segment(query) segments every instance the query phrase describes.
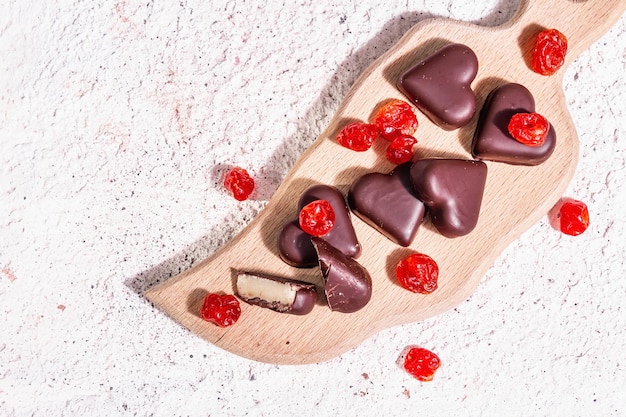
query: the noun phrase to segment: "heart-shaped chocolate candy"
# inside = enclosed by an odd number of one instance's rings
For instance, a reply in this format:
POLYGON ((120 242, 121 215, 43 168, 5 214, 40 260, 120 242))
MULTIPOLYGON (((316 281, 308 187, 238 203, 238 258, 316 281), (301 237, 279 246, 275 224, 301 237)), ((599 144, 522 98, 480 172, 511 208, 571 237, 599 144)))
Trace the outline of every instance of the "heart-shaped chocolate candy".
POLYGON ((398 79, 397 88, 412 101, 420 111, 426 115, 435 123, 445 130, 452 130, 467 124, 474 115, 476 108, 476 98, 474 92, 471 88, 471 84, 476 76, 478 69, 478 60, 474 52, 465 45, 455 43, 444 47, 407 71, 398 79))
POLYGON ((553 126, 551 125, 544 143, 540 146, 528 146, 514 139, 508 132, 508 124, 514 114, 519 113, 531 113, 535 111, 535 104, 533 96, 527 88, 519 84, 508 83, 493 90, 487 98, 479 117, 478 125, 473 138, 472 149, 473 156, 479 159, 488 160, 516 165, 524 165, 535 166, 547 160, 554 151, 556 144, 556 134, 553 126))
MULTIPOLYGON (((346 255, 355 258, 361 254, 361 247, 357 239, 350 217, 350 212, 343 196, 339 190, 334 187, 320 184, 310 187, 301 195, 298 206, 298 211, 306 205, 316 200, 327 200, 331 205, 335 213, 335 224, 332 230, 322 238, 346 255)), ((278 248, 281 259, 289 265, 297 267, 313 267, 318 265, 317 253, 311 241, 311 237, 300 228, 298 219, 285 224, 278 237, 278 248)))
POLYGON ((406 163, 396 167, 390 174, 374 173, 366 174, 355 181, 352 185, 348 195, 348 200, 350 207, 356 215, 394 242, 402 246, 409 246, 413 240, 422 221, 425 213, 425 206, 416 196, 411 184, 410 175, 411 163, 406 163))
POLYGON ((412 184, 417 196, 428 207, 431 222, 442 235, 452 238, 462 236, 471 232, 477 224, 487 175, 487 166, 483 161, 452 159, 425 159, 416 161, 412 166, 410 172, 412 184))

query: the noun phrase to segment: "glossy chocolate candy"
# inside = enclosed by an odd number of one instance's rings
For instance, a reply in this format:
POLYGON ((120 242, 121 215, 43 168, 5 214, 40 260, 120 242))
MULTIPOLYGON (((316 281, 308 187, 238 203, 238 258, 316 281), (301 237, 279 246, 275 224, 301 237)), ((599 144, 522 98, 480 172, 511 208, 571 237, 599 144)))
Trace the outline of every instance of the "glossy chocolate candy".
POLYGON ((549 158, 556 146, 556 134, 553 126, 551 125, 544 143, 540 146, 529 146, 514 139, 508 132, 508 124, 514 114, 519 113, 531 113, 535 111, 535 104, 533 96, 527 88, 519 84, 509 83, 497 88, 490 93, 480 114, 478 125, 473 138, 472 149, 473 156, 479 159, 506 163, 514 165, 523 165, 534 166, 540 164, 549 158))
POLYGON ((474 115, 476 107, 476 98, 471 85, 476 76, 478 69, 478 60, 474 52, 466 45, 455 43, 446 46, 402 74, 397 83, 398 89, 421 111, 440 127, 446 130, 452 130, 467 124, 474 115))
POLYGON ((411 185, 410 172, 411 163, 406 163, 396 167, 390 174, 376 173, 369 173, 359 178, 352 184, 348 196, 349 206, 356 215, 394 242, 402 246, 409 246, 414 239, 423 220, 425 212, 425 206, 417 197, 411 185))
POLYGON ((355 260, 340 251, 321 238, 311 237, 318 255, 320 268, 324 282, 324 290, 330 310, 345 313, 353 313, 363 308, 370 300, 372 293, 372 280, 367 270, 355 260))
MULTIPOLYGON (((322 238, 348 256, 356 258, 361 254, 361 247, 359 243, 350 218, 350 213, 346 202, 340 191, 334 187, 319 184, 306 189, 300 198, 298 206, 298 210, 315 200, 327 200, 333 208, 336 218, 334 228, 322 238)), ((278 237, 278 247, 281 259, 289 265, 297 267, 315 267, 318 263, 317 254, 311 240, 311 236, 302 231, 297 220, 293 220, 284 225, 278 237)))
POLYGON ((487 175, 487 165, 481 161, 456 159, 440 159, 434 158, 415 161, 411 168, 411 182, 418 198, 423 201, 428 209, 431 222, 442 235, 453 238, 468 234, 474 229, 478 221, 487 175))

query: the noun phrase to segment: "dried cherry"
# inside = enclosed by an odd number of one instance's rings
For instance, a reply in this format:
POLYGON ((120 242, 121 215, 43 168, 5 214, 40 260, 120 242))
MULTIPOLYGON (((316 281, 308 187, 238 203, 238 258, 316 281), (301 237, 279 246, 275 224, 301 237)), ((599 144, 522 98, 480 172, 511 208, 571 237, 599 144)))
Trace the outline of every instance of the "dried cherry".
POLYGON ((391 142, 396 137, 400 135, 413 135, 418 127, 418 121, 412 107, 405 101, 397 99, 393 99, 379 108, 374 117, 374 122, 383 137, 391 142))
POLYGON ((548 29, 539 33, 536 39, 532 57, 532 70, 542 75, 552 75, 562 67, 568 47, 568 42, 565 35, 555 29, 548 29))
POLYGON ((577 200, 568 198, 566 199, 562 199, 551 212, 551 224, 555 225, 562 233, 572 236, 577 236, 586 231, 590 223, 588 207, 584 202, 577 200))
POLYGON ((399 135, 394 138, 387 148, 386 153, 386 157, 388 161, 394 164, 401 164, 410 161, 415 153, 413 148, 417 141, 413 136, 407 135, 399 135))
POLYGON ((241 311, 239 302, 235 296, 230 294, 222 294, 210 293, 206 295, 201 308, 201 318, 206 321, 213 323, 220 327, 227 327, 233 325, 239 318, 241 314, 241 311))
POLYGON ((404 359, 404 369, 410 374, 417 379, 424 382, 432 380, 435 373, 441 364, 440 358, 434 353, 425 348, 417 347, 412 347, 407 352, 404 359))
POLYGON ((396 276, 401 286, 409 291, 417 293, 428 294, 436 290, 438 286, 438 282, 439 268, 436 262, 432 258, 427 255, 415 252, 399 262, 396 268, 396 276))
POLYGON ((360 152, 366 151, 371 148, 372 144, 379 134, 379 131, 376 125, 360 122, 354 122, 344 127, 337 136, 337 142, 341 145, 349 149, 360 152))
POLYGON ((299 224, 301 229, 306 233, 312 236, 320 237, 326 235, 335 226, 335 212, 330 203, 326 200, 316 200, 302 207, 299 214, 299 224))
POLYGON ((245 169, 238 167, 234 167, 224 176, 224 186, 233 196, 237 201, 245 201, 253 191, 255 186, 254 180, 245 169))
POLYGON ((519 142, 532 147, 540 146, 544 143, 550 128, 550 125, 547 119, 538 113, 532 112, 534 113, 517 113, 512 116, 508 125, 508 130, 511 136, 519 142))

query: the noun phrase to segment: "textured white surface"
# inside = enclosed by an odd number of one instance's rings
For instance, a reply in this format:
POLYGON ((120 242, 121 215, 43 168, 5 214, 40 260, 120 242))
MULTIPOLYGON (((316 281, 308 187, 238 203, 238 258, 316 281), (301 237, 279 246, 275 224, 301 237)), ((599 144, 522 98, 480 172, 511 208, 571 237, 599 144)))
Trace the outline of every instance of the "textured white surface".
POLYGON ((298 156, 322 131, 355 78, 414 24, 433 15, 490 25, 506 22, 518 5, 514 0, 441 1, 303 0, 298 2, 228 1, 27 1, 5 0, 0 6, 0 416, 114 415, 193 416, 389 415, 456 416, 626 416, 625 206, 626 202, 626 17, 568 68, 563 88, 581 140, 581 161, 567 194, 588 202, 593 226, 577 238, 560 235, 543 219, 504 252, 468 301, 440 317, 383 331, 341 357, 313 366, 276 366, 253 362, 223 351, 197 338, 155 309, 139 295, 143 290, 190 267, 228 241, 261 210, 298 156), (418 383, 397 366, 398 357, 406 346, 416 344, 435 350, 445 363, 431 383, 418 383), (253 201, 238 203, 224 193, 219 182, 224 170, 231 165, 245 166, 258 181, 253 201))

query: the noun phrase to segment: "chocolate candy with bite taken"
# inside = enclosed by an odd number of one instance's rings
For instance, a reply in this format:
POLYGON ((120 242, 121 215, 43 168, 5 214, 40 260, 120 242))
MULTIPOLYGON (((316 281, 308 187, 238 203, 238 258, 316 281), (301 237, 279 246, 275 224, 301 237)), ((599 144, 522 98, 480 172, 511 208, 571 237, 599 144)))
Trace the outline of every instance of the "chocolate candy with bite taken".
POLYGON ((249 272, 237 271, 236 292, 237 296, 248 303, 273 310, 278 312, 299 315, 304 315, 309 313, 313 308, 317 300, 317 293, 314 285, 306 282, 265 274, 249 272))
POLYGON ((333 311, 348 313, 353 313, 363 308, 370 300, 372 293, 372 280, 367 270, 351 257, 347 256, 332 246, 326 241, 317 237, 312 237, 312 241, 318 254, 319 264, 324 282, 324 289, 329 307, 333 311))

